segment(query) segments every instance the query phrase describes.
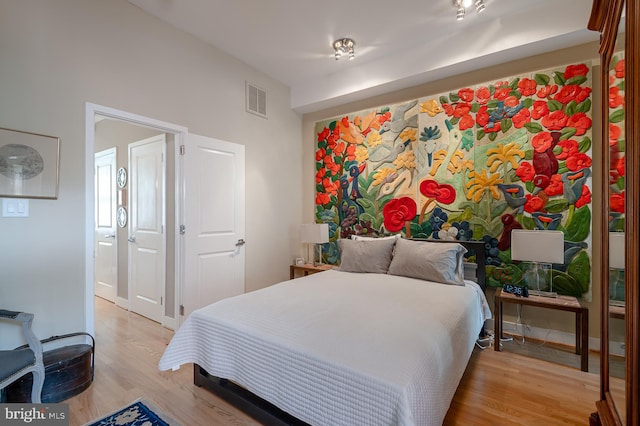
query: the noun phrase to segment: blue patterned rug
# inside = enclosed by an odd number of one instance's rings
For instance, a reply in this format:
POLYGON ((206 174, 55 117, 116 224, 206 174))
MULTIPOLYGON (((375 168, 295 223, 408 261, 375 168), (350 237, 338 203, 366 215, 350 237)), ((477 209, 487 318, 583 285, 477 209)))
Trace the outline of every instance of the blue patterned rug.
POLYGON ((177 422, 161 412, 149 402, 142 399, 138 399, 122 409, 86 424, 85 426, 176 426, 180 426, 177 422))

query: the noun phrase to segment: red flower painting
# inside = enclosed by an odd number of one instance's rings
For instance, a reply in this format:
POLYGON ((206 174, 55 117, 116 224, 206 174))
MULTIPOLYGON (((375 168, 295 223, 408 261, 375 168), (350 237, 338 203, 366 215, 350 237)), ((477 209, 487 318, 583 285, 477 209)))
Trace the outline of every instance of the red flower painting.
POLYGON ((588 129, 592 128, 592 120, 584 113, 580 112, 575 114, 568 118, 566 125, 569 127, 574 127, 576 130, 575 136, 579 136, 584 135, 588 129))
POLYGON ((568 65, 565 70, 564 74, 564 78, 567 80, 577 76, 585 76, 588 74, 589 68, 584 64, 576 64, 574 65, 568 65))
POLYGON ((558 110, 548 114, 547 116, 543 117, 541 122, 543 126, 550 130, 562 130, 567 124, 568 118, 564 111, 558 110))
POLYGON ((414 200, 409 197, 393 198, 383 207, 384 225, 389 232, 397 232, 401 231, 405 224, 405 222, 412 220, 417 214, 417 206, 414 200))
POLYGON ((622 193, 615 193, 610 196, 610 207, 612 211, 619 213, 624 213, 625 211, 625 202, 624 191, 620 192, 622 193))
POLYGON ((434 180, 424 180, 420 185, 420 191, 425 197, 432 198, 441 203, 446 204, 452 204, 456 197, 456 192, 454 187, 448 184, 440 184, 434 180))
POLYGON ((491 93, 488 87, 484 86, 480 86, 476 91, 476 101, 481 105, 485 105, 491 98, 491 93))
POLYGON ((548 115, 549 111, 548 106, 546 101, 538 100, 533 102, 533 107, 531 113, 532 118, 536 120, 538 120, 548 115))

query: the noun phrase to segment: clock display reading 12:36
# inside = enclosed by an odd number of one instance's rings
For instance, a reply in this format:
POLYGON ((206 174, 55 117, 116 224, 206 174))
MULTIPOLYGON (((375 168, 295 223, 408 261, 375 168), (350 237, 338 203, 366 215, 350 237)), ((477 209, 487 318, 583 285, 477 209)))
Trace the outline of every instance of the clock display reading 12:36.
POLYGON ((529 296, 528 292, 528 288, 525 286, 518 285, 512 284, 504 284, 503 287, 503 291, 509 293, 516 295, 516 296, 527 297, 529 296))

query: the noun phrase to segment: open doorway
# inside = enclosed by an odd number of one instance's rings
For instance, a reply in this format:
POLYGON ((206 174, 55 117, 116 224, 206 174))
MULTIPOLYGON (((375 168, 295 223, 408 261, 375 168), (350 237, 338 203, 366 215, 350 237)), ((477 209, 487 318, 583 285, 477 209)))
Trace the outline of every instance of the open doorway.
POLYGON ((97 296, 113 301, 119 306, 163 324, 165 298, 169 302, 173 299, 164 297, 166 283, 175 269, 173 259, 166 256, 174 240, 164 230, 174 229, 174 201, 167 198, 167 193, 173 193, 173 178, 175 167, 168 166, 167 152, 171 152, 174 136, 157 129, 130 123, 122 120, 96 115, 94 148, 96 152, 95 195, 96 217, 95 224, 95 257, 94 272, 97 296))
MULTIPOLYGON (((109 108, 87 103, 85 112, 86 144, 86 248, 85 293, 86 329, 88 333, 94 333, 94 276, 95 272, 94 245, 95 207, 94 154, 105 146, 96 147, 96 119, 114 121, 119 126, 123 123, 164 135, 166 139, 166 219, 163 229, 166 240, 165 274, 166 284, 162 297, 163 314, 161 322, 166 328, 176 329, 187 315, 195 309, 244 292, 245 220, 245 151, 242 145, 188 133, 187 128, 109 108)), ((130 289, 124 292, 119 281, 116 302, 130 310, 130 289), (123 293, 129 297, 121 299, 123 293)), ((119 271, 130 262, 127 248, 127 260, 118 260, 117 267, 119 271)), ((131 236, 128 231, 118 239, 127 241, 131 236)), ((127 151, 117 148, 118 153, 127 151)))
POLYGON ((122 308, 142 314, 174 330, 177 325, 178 284, 176 233, 176 212, 177 151, 186 129, 175 125, 87 103, 86 120, 87 163, 93 168, 97 168, 94 158, 95 153, 113 152, 116 165, 108 172, 103 172, 101 176, 92 170, 87 187, 87 199, 91 201, 91 213, 87 215, 87 232, 91 232, 94 258, 87 259, 87 284, 91 283, 91 289, 87 288, 87 329, 93 330, 94 319, 93 296, 105 296, 95 291, 98 280, 105 276, 104 270, 114 269, 114 303, 122 308), (112 202, 108 203, 110 211, 106 212, 104 206, 100 207, 99 181, 114 178, 112 202), (115 254, 110 258, 100 241, 112 239, 115 254), (99 226, 106 216, 114 223, 111 228, 99 226), (148 241, 153 240, 156 246, 142 247, 143 240, 148 241), (161 237, 148 238, 151 230, 161 237), (149 184, 144 184, 143 179, 157 179, 149 184), (137 237, 133 232, 131 226, 136 227, 137 237), (160 256, 151 256, 155 249, 160 256), (136 215, 132 222, 132 213, 136 215))

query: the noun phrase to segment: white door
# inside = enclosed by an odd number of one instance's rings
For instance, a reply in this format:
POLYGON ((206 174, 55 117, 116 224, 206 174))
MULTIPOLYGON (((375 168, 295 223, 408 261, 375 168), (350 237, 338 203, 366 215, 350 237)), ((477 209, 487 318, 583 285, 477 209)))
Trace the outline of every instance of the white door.
POLYGON ((182 300, 182 321, 194 310, 225 298, 244 293, 244 258, 245 204, 244 185, 245 179, 244 146, 201 136, 190 134, 186 137, 185 150, 181 160, 184 180, 184 210, 182 214, 185 226, 183 239, 184 249, 182 300))
POLYGON ((95 153, 95 176, 94 181, 95 187, 94 254, 95 258, 94 269, 94 279, 95 295, 115 303, 117 288, 117 255, 116 232, 116 147, 95 153))
POLYGON ((163 297, 165 289, 165 237, 164 233, 165 213, 165 166, 166 138, 163 134, 129 144, 129 233, 129 306, 131 310, 155 321, 162 323, 164 311, 163 304, 163 297))

